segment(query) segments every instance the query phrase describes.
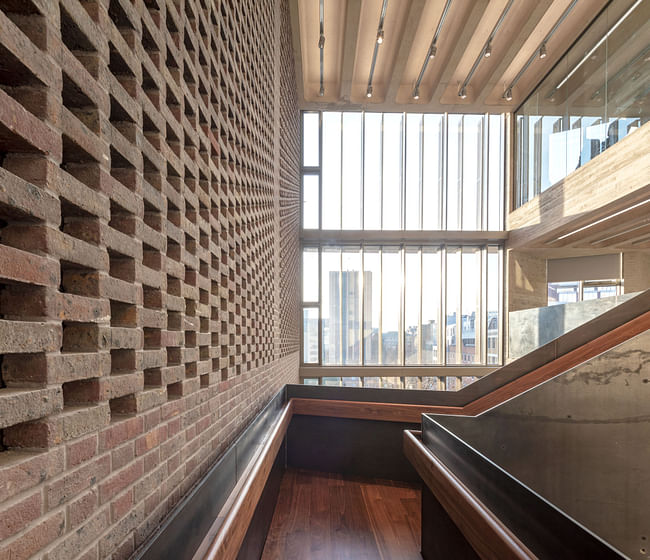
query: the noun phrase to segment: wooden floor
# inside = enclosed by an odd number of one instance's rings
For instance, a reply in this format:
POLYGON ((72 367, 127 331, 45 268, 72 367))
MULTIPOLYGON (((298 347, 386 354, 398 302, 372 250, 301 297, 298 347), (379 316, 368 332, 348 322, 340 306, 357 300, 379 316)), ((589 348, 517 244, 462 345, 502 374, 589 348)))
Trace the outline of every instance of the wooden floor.
POLYGON ((262 558, 268 560, 361 560, 365 559, 400 560, 421 559, 420 545, 421 493, 418 487, 390 481, 361 479, 303 470, 287 470, 284 475, 278 500, 262 558))

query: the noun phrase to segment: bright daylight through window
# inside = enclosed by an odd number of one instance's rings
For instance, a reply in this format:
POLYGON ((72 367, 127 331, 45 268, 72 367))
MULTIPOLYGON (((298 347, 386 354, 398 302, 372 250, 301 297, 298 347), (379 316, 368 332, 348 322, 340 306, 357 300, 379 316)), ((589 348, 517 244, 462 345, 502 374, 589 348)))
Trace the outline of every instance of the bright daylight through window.
POLYGON ((308 366, 485 366, 501 364, 502 252, 503 226, 504 124, 502 115, 459 115, 340 112, 304 112, 303 117, 303 298, 303 365, 308 366))

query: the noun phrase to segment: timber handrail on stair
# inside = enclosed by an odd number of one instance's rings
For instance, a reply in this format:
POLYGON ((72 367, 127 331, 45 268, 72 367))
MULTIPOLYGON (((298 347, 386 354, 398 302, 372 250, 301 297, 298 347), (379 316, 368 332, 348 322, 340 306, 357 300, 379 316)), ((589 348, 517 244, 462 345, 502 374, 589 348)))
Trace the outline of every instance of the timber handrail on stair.
MULTIPOLYGON (((609 331, 531 370, 492 390, 458 406, 445 406, 361 401, 308 398, 291 398, 295 405, 294 413, 307 415, 414 423, 418 423, 422 413, 473 416, 478 415, 612 348, 650 328, 650 310, 609 331)), ((511 363, 501 369, 512 367, 511 363)), ((496 375, 501 370, 496 370, 492 375, 496 375)))
POLYGON ((421 440, 421 432, 406 430, 404 434, 404 452, 424 482, 433 493, 472 547, 481 558, 499 560, 514 560, 531 559, 536 557, 463 483, 447 466, 428 450, 421 440))

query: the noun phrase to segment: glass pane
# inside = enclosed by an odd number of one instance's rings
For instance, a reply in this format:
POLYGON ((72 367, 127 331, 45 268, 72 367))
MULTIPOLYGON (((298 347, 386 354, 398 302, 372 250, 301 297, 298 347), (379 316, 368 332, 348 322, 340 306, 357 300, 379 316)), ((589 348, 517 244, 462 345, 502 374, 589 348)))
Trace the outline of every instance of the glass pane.
POLYGON ((444 115, 429 114, 424 116, 423 156, 422 169, 423 176, 422 180, 423 230, 441 230, 440 216, 444 183, 443 144, 444 115))
POLYGON ((504 203, 502 194, 503 190, 504 157, 503 134, 503 117, 500 115, 489 115, 488 163, 487 200, 487 230, 503 230, 503 211, 504 203))
POLYGON ((381 171, 382 167, 381 148, 381 131, 382 113, 366 113, 364 117, 364 230, 381 230, 381 171))
POLYGON ((319 385, 319 379, 317 378, 303 378, 303 384, 306 385, 315 385, 315 386, 319 385))
POLYGON ((441 362, 438 350, 438 336, 441 290, 441 281, 440 252, 436 249, 424 249, 422 255, 422 364, 436 364, 441 362))
POLYGON ((577 281, 573 282, 566 282, 548 283, 548 305, 553 305, 576 302, 580 300, 580 283, 577 281))
POLYGON ((303 175, 303 229, 318 229, 319 225, 319 177, 316 175, 303 175))
POLYGON ((461 362, 465 364, 475 364, 481 362, 480 344, 481 336, 481 314, 480 309, 481 287, 481 250, 477 248, 463 248, 462 255, 462 331, 461 362))
POLYGON ((462 168, 462 192, 459 197, 462 202, 462 230, 475 230, 480 229, 481 199, 480 200, 482 177, 482 141, 483 115, 465 115, 463 121, 463 145, 462 168))
POLYGON ((460 222, 459 217, 462 174, 461 169, 462 163, 461 159, 462 155, 462 115, 449 115, 448 120, 448 143, 447 194, 446 201, 447 205, 446 212, 447 218, 446 229, 452 230, 456 230, 460 229, 460 222))
POLYGON ((396 230, 401 228, 401 189, 402 167, 402 125, 403 115, 395 113, 384 113, 383 136, 383 190, 382 194, 383 214, 382 230, 396 230))
POLYGON ((648 84, 650 80, 649 56, 650 46, 650 3, 646 1, 639 4, 633 10, 613 31, 607 39, 607 85, 605 89, 607 94, 606 115, 609 126, 607 133, 607 147, 618 141, 647 121, 650 116, 650 105, 648 101, 648 84), (621 65, 621 55, 626 62, 621 65))
POLYGON ((416 364, 420 363, 420 331, 419 327, 420 315, 420 306, 421 300, 420 296, 421 288, 420 282, 421 266, 421 259, 419 250, 407 250, 405 253, 405 316, 404 337, 405 359, 405 364, 416 364))
POLYGON ((401 365, 400 325, 401 305, 401 289, 402 285, 401 270, 401 257, 399 249, 383 249, 382 254, 382 294, 381 303, 382 307, 381 314, 381 363, 385 365, 401 365))
MULTIPOLYGON (((352 249, 346 248, 342 254, 341 290, 342 297, 341 302, 341 331, 340 335, 342 363, 348 365, 359 365, 361 361, 360 346, 361 342, 361 289, 361 255, 359 249, 352 249)), ((338 338, 335 333, 334 338, 338 338)))
POLYGON ((370 249, 366 248, 364 252, 364 357, 364 364, 375 365, 379 363, 379 328, 381 297, 381 277, 380 254, 378 249, 370 249))
POLYGON ((340 275, 341 258, 339 249, 323 248, 321 255, 322 277, 321 309, 322 325, 322 364, 328 365, 341 363, 341 342, 339 336, 341 332, 341 308, 340 275))
POLYGON ((422 114, 408 114, 406 118, 406 178, 405 182, 406 210, 406 223, 405 228, 413 230, 421 229, 420 216, 420 202, 421 154, 422 114))
POLYGON ((303 361, 305 364, 312 363, 318 363, 318 317, 319 315, 318 308, 303 308, 303 361))
POLYGON ((418 390, 422 388, 422 386, 421 381, 419 377, 405 377, 404 380, 404 388, 407 389, 414 390, 418 390))
POLYGON ((342 386, 347 387, 362 387, 362 382, 361 377, 342 377, 342 386))
POLYGON ((380 380, 382 389, 383 388, 399 389, 403 388, 402 377, 381 377, 380 380))
POLYGON ((343 221, 342 229, 361 229, 361 199, 362 193, 361 186, 362 180, 361 171, 362 153, 362 113, 343 113, 343 171, 342 175, 343 187, 342 216, 343 221))
POLYGON ((305 248, 303 252, 303 302, 318 302, 319 298, 318 297, 319 288, 318 284, 319 278, 319 265, 318 263, 319 259, 318 248, 305 248))
POLYGON ((457 364, 461 363, 461 356, 460 347, 457 340, 461 334, 457 332, 460 303, 460 283, 461 279, 460 270, 460 249, 456 248, 448 248, 446 263, 447 268, 446 285, 446 364, 457 364))
POLYGON ((319 166, 319 113, 303 113, 303 166, 319 166))
POLYGON ((583 300, 588 300, 599 299, 603 298, 617 295, 618 291, 617 287, 614 283, 609 285, 584 285, 583 290, 583 300))
POLYGON ((325 112, 323 116, 323 154, 322 177, 322 193, 321 197, 322 209, 322 229, 340 229, 341 225, 341 112, 325 112))
POLYGON ((500 303, 501 285, 500 281, 502 265, 501 262, 501 253, 500 248, 493 246, 488 247, 487 278, 487 365, 500 364, 500 350, 501 346, 499 333, 500 327, 500 303))

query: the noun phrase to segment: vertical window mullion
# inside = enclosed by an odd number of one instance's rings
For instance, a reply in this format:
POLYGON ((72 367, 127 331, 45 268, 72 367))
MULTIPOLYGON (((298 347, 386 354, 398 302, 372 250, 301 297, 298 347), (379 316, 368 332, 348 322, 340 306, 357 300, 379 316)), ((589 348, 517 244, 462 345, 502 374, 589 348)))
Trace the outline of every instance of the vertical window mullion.
POLYGON ((406 153, 407 147, 406 120, 406 113, 402 113, 401 134, 401 152, 400 191, 400 229, 404 230, 406 227, 406 153))
POLYGON ((380 180, 380 195, 379 199, 380 213, 380 218, 379 222, 381 231, 384 229, 384 208, 383 210, 384 188, 383 184, 384 182, 383 162, 384 148, 384 114, 382 113, 381 121, 380 134, 380 151, 379 158, 380 180))
POLYGON ((456 347, 456 364, 462 364, 462 349, 463 345, 462 334, 462 316, 463 294, 463 248, 461 245, 458 250, 459 254, 458 274, 459 278, 458 286, 459 285, 457 302, 456 303, 457 311, 456 332, 457 330, 456 347))
POLYGON ((322 248, 319 244, 318 249, 318 299, 319 297, 318 306, 319 315, 318 324, 318 364, 322 365, 323 339, 322 338, 323 317, 322 308, 322 248))
POLYGON ((339 250, 339 266, 338 285, 339 293, 339 307, 338 311, 339 319, 339 339, 338 343, 339 349, 339 354, 337 358, 337 363, 343 365, 343 332, 344 328, 343 317, 343 301, 344 297, 343 290, 343 269, 342 265, 343 261, 343 249, 342 246, 339 250))
POLYGON ((447 197, 449 194, 449 185, 447 184, 449 173, 449 163, 448 159, 449 147, 449 113, 445 113, 444 117, 442 121, 440 144, 440 156, 442 159, 441 165, 442 169, 442 180, 438 189, 438 209, 440 228, 442 230, 447 230, 447 197))
POLYGON ((423 208, 424 202, 423 186, 424 168, 424 114, 420 121, 420 127, 419 158, 419 218, 418 216, 420 230, 424 229, 424 212, 423 208))
POLYGON ((359 278, 360 285, 360 294, 361 300, 360 304, 361 308, 360 315, 360 337, 359 362, 361 366, 365 365, 365 292, 366 288, 365 283, 365 275, 364 246, 360 245, 360 280, 359 278))
MULTIPOLYGON (((360 227, 361 231, 365 230, 365 213, 364 209, 365 195, 365 114, 365 110, 361 115, 361 148, 360 152, 361 156, 360 169, 360 179, 361 183, 360 194, 360 227)), ((363 254, 363 247, 362 252, 363 254)))
POLYGON ((379 247, 379 317, 378 340, 378 357, 377 361, 378 365, 382 365, 383 361, 383 247, 379 247))
POLYGON ((322 178, 323 156, 323 115, 321 111, 319 114, 319 191, 318 195, 319 205, 319 223, 318 221, 319 230, 322 230, 323 220, 322 216, 323 210, 322 211, 323 203, 322 205, 323 195, 322 178))
MULTIPOLYGON (((486 245, 481 248, 480 274, 481 276, 480 288, 479 311, 481 315, 480 320, 481 329, 480 336, 480 354, 478 357, 481 364, 487 364, 488 325, 487 307, 488 283, 489 282, 487 273, 488 261, 488 246, 486 245)), ((476 344, 479 344, 479 336, 475 335, 476 344)))
POLYGON ((442 365, 446 366, 448 362, 446 348, 446 337, 447 297, 447 249, 445 245, 440 246, 440 272, 441 276, 440 280, 441 284, 439 312, 438 322, 439 326, 437 336, 438 352, 439 358, 438 362, 442 365))
POLYGON ((406 304, 405 300, 406 296, 406 252, 403 245, 400 245, 400 261, 402 269, 402 285, 400 289, 400 299, 399 322, 397 329, 397 347, 399 358, 399 364, 403 367, 406 363, 405 355, 406 351, 406 346, 404 338, 404 330, 406 327, 406 322, 404 316, 406 312, 406 304))
POLYGON ((423 308, 422 298, 423 290, 422 286, 423 284, 423 247, 419 247, 420 270, 419 279, 419 304, 418 327, 418 338, 417 361, 419 365, 422 365, 423 345, 423 326, 422 322, 423 308))
POLYGON ((339 222, 340 226, 339 229, 343 230, 343 171, 343 111, 340 114, 340 121, 339 125, 340 135, 340 162, 339 191, 339 199, 340 203, 339 208, 339 222))

